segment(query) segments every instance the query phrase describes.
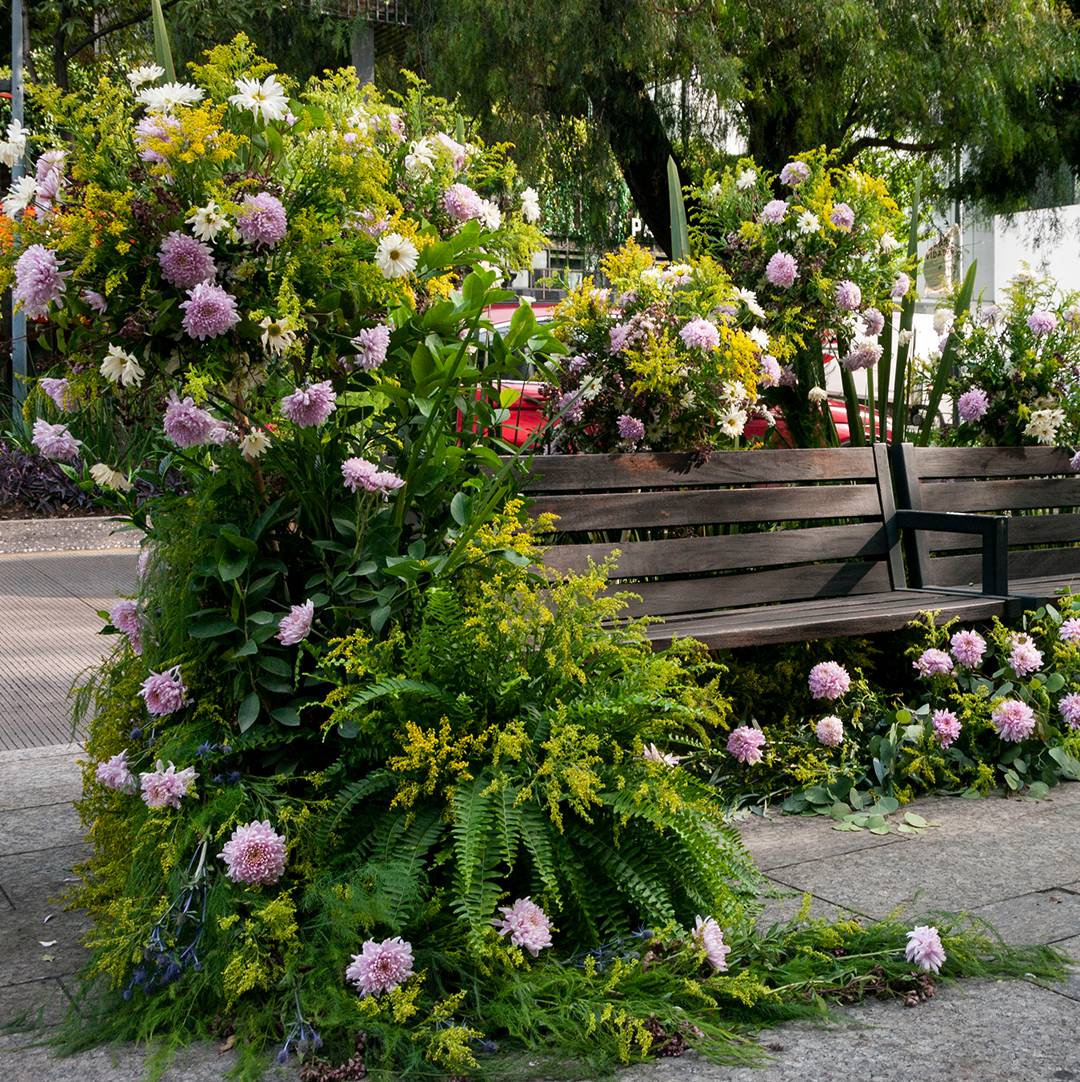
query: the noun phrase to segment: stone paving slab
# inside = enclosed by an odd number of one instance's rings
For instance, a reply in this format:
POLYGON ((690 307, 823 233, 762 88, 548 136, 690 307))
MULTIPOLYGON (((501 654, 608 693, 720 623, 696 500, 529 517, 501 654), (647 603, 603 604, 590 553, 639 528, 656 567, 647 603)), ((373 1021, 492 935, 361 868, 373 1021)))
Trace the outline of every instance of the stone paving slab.
POLYGON ((99 517, 0 520, 0 553, 35 553, 40 552, 114 549, 139 547, 142 534, 137 530, 124 530, 114 520, 99 517))
POLYGON ((23 808, 0 812, 0 858, 18 854, 35 854, 55 848, 68 846, 79 834, 80 824, 74 808, 69 802, 30 809, 23 808))
POLYGON ((1008 943, 1019 945, 1028 944, 1053 943, 1075 936, 1080 936, 1080 894, 1058 889, 1048 889, 972 908, 972 915, 987 920, 1008 943))
MULTIPOLYGON (((76 759, 79 750, 77 746, 72 746, 72 750, 65 750, 63 754, 24 760, 13 767, 18 776, 18 785, 0 788, 0 813, 19 808, 34 808, 61 803, 69 803, 79 795, 81 783, 81 772, 76 759)), ((4 755, 13 753, 0 753, 0 770, 4 770, 4 755)))

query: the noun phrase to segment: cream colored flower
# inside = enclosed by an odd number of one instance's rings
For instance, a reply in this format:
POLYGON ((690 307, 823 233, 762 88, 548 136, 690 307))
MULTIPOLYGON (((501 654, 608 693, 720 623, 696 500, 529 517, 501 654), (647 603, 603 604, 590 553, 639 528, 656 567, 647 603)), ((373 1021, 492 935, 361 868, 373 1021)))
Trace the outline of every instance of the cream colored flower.
POLYGON ((765 318, 765 313, 757 299, 756 291, 742 288, 737 288, 737 294, 740 300, 746 307, 751 314, 759 318, 765 318))
POLYGON ((538 221, 541 216, 541 208, 539 202, 538 194, 534 188, 530 187, 522 191, 521 213, 525 221, 531 223, 538 221))
POLYGON ((746 168, 738 173, 735 182, 736 189, 741 190, 747 190, 755 185, 757 178, 757 174, 755 170, 751 168, 746 168))
POLYGON ((137 100, 144 105, 149 113, 171 113, 174 109, 195 104, 204 97, 205 93, 201 88, 187 83, 170 82, 159 86, 150 86, 138 92, 137 100))
POLYGON ((824 401, 828 398, 828 394, 826 390, 820 387, 812 387, 808 392, 808 400, 814 403, 819 403, 824 401))
POLYGON ((9 219, 26 210, 34 201, 38 188, 35 178, 29 175, 24 175, 13 182, 8 193, 4 198, 2 204, 3 212, 9 219))
POLYGON ((737 409, 731 409, 720 418, 720 429, 727 436, 731 438, 737 438, 743 434, 747 420, 747 414, 745 410, 737 409))
POLYGON ((122 383, 124 387, 140 386, 145 376, 144 370, 133 355, 114 345, 110 344, 108 351, 100 367, 100 373, 113 383, 122 383))
POLYGON ((238 93, 230 96, 228 101, 235 107, 249 110, 254 117, 259 117, 264 124, 272 120, 284 120, 288 112, 288 99, 284 87, 278 82, 275 74, 271 74, 264 80, 249 78, 238 78, 235 83, 238 93))
POLYGON ((288 325, 287 320, 276 320, 267 315, 261 320, 259 325, 262 329, 261 341, 265 350, 273 356, 281 356, 292 346, 296 339, 296 334, 288 325))
POLYGON ((413 271, 418 263, 418 250, 411 241, 397 233, 388 233, 380 241, 375 254, 375 261, 385 278, 394 278, 401 277, 413 271))
POLYGON ((155 82, 165 74, 164 69, 156 64, 138 66, 126 75, 133 92, 146 83, 155 82))
POLYGON ((192 231, 196 238, 204 242, 213 242, 219 233, 229 225, 228 220, 214 200, 210 199, 205 206, 196 209, 184 220, 192 227, 192 231))
POLYGON ((809 235, 817 232, 820 227, 820 221, 817 215, 808 210, 803 210, 799 215, 796 223, 797 231, 803 235, 809 235))
POLYGON ((250 461, 254 461, 261 457, 270 445, 271 441, 269 436, 264 430, 253 428, 239 441, 239 447, 243 456, 250 461))
POLYGON ((130 491, 134 486, 127 476, 103 463, 99 462, 90 467, 90 474, 95 483, 100 487, 123 492, 130 491))

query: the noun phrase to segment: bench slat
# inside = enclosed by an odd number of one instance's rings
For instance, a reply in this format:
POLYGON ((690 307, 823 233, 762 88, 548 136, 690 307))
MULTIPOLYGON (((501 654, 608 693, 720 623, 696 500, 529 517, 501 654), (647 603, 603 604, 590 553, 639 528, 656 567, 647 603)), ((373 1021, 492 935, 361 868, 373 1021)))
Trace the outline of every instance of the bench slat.
MULTIPOLYGON (((1066 579, 1072 576, 1080 581, 1080 547, 1024 550, 1010 550, 1008 558, 1008 572, 1011 591, 1013 581, 1033 577, 1060 576, 1066 579)), ((982 572, 981 555, 962 555, 931 558, 929 587, 976 584, 981 584, 982 572)))
MULTIPOLYGON (((1010 517, 1008 529, 1010 547, 1034 544, 1050 544, 1064 542, 1080 542, 1080 514, 1060 513, 1017 515, 1010 517)), ((927 543, 931 552, 978 549, 980 539, 975 535, 967 535, 927 532, 927 543)))
POLYGON ((1070 453, 1063 448, 1037 447, 982 447, 978 448, 913 448, 915 473, 922 479, 945 479, 961 477, 1017 477, 1075 473, 1070 466, 1070 453))
POLYGON ((924 483, 920 486, 921 505, 924 510, 950 511, 1000 511, 1014 509, 1065 507, 1080 507, 1080 477, 1073 476, 1069 478, 1051 478, 1035 480, 947 481, 924 483))

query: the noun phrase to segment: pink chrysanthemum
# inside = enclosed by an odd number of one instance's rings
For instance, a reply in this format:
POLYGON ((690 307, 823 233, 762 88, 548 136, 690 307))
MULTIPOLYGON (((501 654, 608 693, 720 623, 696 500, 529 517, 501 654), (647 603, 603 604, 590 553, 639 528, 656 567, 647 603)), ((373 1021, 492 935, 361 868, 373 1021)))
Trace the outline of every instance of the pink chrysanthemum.
POLYGON ((511 906, 500 907, 499 911, 504 918, 491 921, 501 936, 509 936, 512 945, 526 948, 535 959, 541 950, 552 946, 551 923, 544 910, 527 897, 515 901, 511 906))
POLYGON ((171 391, 163 421, 164 433, 174 444, 183 449, 212 442, 212 434, 219 425, 217 421, 206 411, 196 406, 190 395, 180 400, 175 391, 171 391))
POLYGON ((916 964, 926 971, 939 972, 942 964, 946 961, 946 954, 943 948, 937 928, 932 926, 917 926, 907 934, 908 941, 905 951, 905 957, 908 962, 916 964))
POLYGON ((166 162, 167 158, 158 150, 152 148, 154 142, 170 142, 173 132, 180 128, 180 122, 173 116, 154 114, 142 118, 135 126, 135 140, 140 159, 148 163, 159 164, 166 162))
POLYGON ((798 271, 798 263, 792 255, 782 251, 777 251, 769 260, 766 266, 765 275, 768 282, 773 285, 780 288, 790 288, 795 282, 798 271))
POLYGON ((1018 635, 1012 640, 1009 658, 1009 664, 1017 677, 1024 678, 1042 668, 1043 662, 1043 655, 1028 635, 1018 635))
POLYGON ((106 298, 100 293, 89 289, 83 289, 80 295, 82 300, 97 314, 105 314, 107 310, 108 306, 106 298))
POLYGON ((54 460, 71 462, 78 460, 81 441, 76 440, 64 424, 51 424, 39 418, 34 423, 31 443, 46 457, 54 460))
POLYGON ((151 808, 179 808, 181 799, 190 793, 198 776, 193 766, 177 771, 171 760, 166 768, 160 759, 155 763, 155 771, 140 773, 140 781, 143 801, 151 808))
POLYGON ((66 412, 72 412, 76 406, 76 402, 70 388, 70 384, 68 378, 55 378, 45 377, 40 379, 38 383, 42 390, 54 403, 60 409, 66 412))
POLYGON ((390 328, 384 325, 379 325, 374 327, 362 329, 352 340, 352 344, 356 349, 355 362, 360 368, 370 371, 378 368, 385 362, 389 346, 391 333, 390 328))
POLYGON ((465 222, 471 220, 483 220, 485 213, 484 200, 472 188, 462 183, 454 183, 444 193, 442 199, 443 207, 450 216, 458 222, 465 222))
POLYGON ((127 793, 134 793, 137 787, 137 783, 126 761, 127 750, 125 749, 118 754, 105 761, 98 764, 95 771, 95 777, 98 782, 108 788, 127 793))
POLYGON ((620 323, 611 327, 609 331, 609 351, 612 353, 617 353, 624 349, 630 338, 633 328, 632 324, 628 323, 620 323))
POLYGON ((237 228, 244 240, 256 247, 272 247, 284 238, 287 230, 286 214, 282 203, 273 195, 264 192, 254 196, 249 195, 245 197, 241 212, 236 221, 237 228))
POLYGON ((1054 313, 1040 309, 1032 312, 1027 321, 1027 325, 1035 336, 1044 336, 1053 332, 1057 326, 1057 319, 1054 313))
POLYGON ((616 420, 616 426, 621 438, 629 443, 637 443, 645 436, 645 426, 643 422, 629 415, 623 414, 616 420))
POLYGON ((207 245, 179 231, 172 231, 164 238, 159 249, 158 258, 163 278, 172 285, 184 289, 190 289, 199 283, 213 279, 216 274, 216 267, 211 250, 207 245))
POLYGON ((44 152, 36 162, 35 177, 37 184, 35 199, 39 207, 47 209, 56 201, 63 185, 66 154, 64 150, 55 149, 44 152))
POLYGON ((657 747, 655 743, 650 743, 643 746, 642 757, 645 761, 659 764, 670 767, 675 767, 681 762, 682 757, 669 752, 667 753, 663 752, 657 747))
POLYGON ((836 204, 830 214, 830 222, 839 229, 845 232, 850 232, 854 225, 855 221, 855 211, 847 204, 843 202, 836 204))
POLYGON ((141 632, 138 614, 138 606, 135 600, 126 599, 118 602, 110 611, 109 617, 110 623, 127 636, 136 654, 141 654, 141 632))
POLYGON ((188 291, 188 299, 179 306, 185 313, 182 322, 184 329, 189 336, 198 340, 220 336, 227 332, 240 321, 235 299, 221 287, 213 283, 201 282, 188 291))
POLYGON ((835 662, 829 661, 816 664, 811 670, 808 679, 809 690, 814 698, 821 699, 835 700, 847 692, 850 686, 850 676, 844 667, 835 662))
POLYGON ((66 279, 72 272, 60 270, 62 264, 56 253, 40 244, 32 244, 22 254, 15 264, 15 284, 12 297, 30 320, 47 316, 50 305, 59 304, 66 289, 66 279))
POLYGON ((268 885, 276 883, 283 873, 286 861, 286 839, 275 832, 268 820, 256 821, 237 827, 219 855, 227 867, 226 875, 234 882, 249 885, 268 885))
POLYGON ((291 606, 289 613, 282 617, 276 638, 284 645, 289 646, 294 645, 306 639, 310 632, 313 620, 314 604, 309 598, 303 604, 291 606))
POLYGON ((354 985, 363 996, 372 996, 391 991, 403 984, 413 973, 413 957, 411 944, 398 937, 392 937, 379 942, 369 938, 363 945, 360 954, 352 956, 352 960, 345 973, 346 980, 354 985))
POLYGON ((1072 617, 1064 621, 1059 628, 1059 637, 1062 641, 1071 643, 1080 641, 1080 618, 1072 617))
POLYGON ((926 650, 913 662, 913 666, 921 677, 930 678, 934 676, 950 674, 953 670, 953 658, 947 653, 939 649, 931 648, 926 650))
POLYGON ((871 368, 879 362, 883 353, 883 348, 881 344, 871 338, 859 338, 854 340, 849 351, 841 360, 841 364, 850 371, 857 371, 871 368))
POLYGON ((181 677, 179 665, 160 673, 152 672, 142 684, 140 694, 144 699, 149 713, 158 716, 171 714, 185 705, 186 689, 181 677))
POLYGON ((786 164, 782 169, 780 175, 780 179, 782 183, 790 187, 796 187, 806 180, 810 175, 811 170, 806 163, 799 161, 793 161, 786 164))
POLYGON ((986 391, 976 387, 964 392, 957 401, 957 409, 960 419, 965 422, 970 423, 980 420, 987 412, 989 403, 986 391))
POLYGON ((726 746, 729 753, 740 762, 749 765, 753 765, 761 761, 763 757, 762 749, 766 742, 765 734, 759 729, 749 726, 740 726, 733 730, 729 735, 726 746))
POLYGON ((946 748, 950 747, 960 735, 961 725, 954 712, 944 709, 938 709, 933 712, 931 719, 935 735, 941 747, 946 748))
POLYGON ((866 334, 872 337, 879 335, 884 328, 885 322, 885 318, 882 312, 876 307, 869 307, 863 311, 861 315, 866 334))
POLYGON ((1034 729, 1036 722, 1035 714, 1029 705, 1019 700, 1005 699, 994 707, 991 716, 992 723, 1002 739, 1011 742, 1018 742, 1030 736, 1034 729))
POLYGON ((1080 729, 1080 693, 1071 692, 1062 697, 1058 704, 1059 712, 1071 729, 1080 729))
POLYGON ((827 747, 838 747, 844 742, 844 727, 841 719, 833 714, 820 719, 816 725, 816 735, 819 742, 827 747))
POLYGON ((904 298, 910 289, 910 278, 906 273, 900 272, 896 277, 891 292, 891 297, 895 300, 900 300, 904 298))
POLYGON ((353 457, 342 463, 342 472, 345 484, 352 492, 362 491, 388 496, 393 491, 405 485, 403 479, 390 471, 381 471, 373 463, 358 457, 353 457))
POLYGON ((698 915, 695 920, 693 938, 698 947, 704 950, 708 962, 714 971, 727 971, 726 959, 731 950, 730 946, 725 944, 722 931, 715 919, 711 916, 706 918, 698 915))
POLYGON ((775 199, 768 202, 762 210, 760 214, 760 221, 765 224, 780 224, 784 219, 788 210, 788 205, 785 200, 775 199))
POLYGON ((956 662, 967 668, 975 668, 980 665, 986 649, 986 643, 984 639, 977 631, 965 629, 955 633, 950 640, 951 652, 956 662))
POLYGON ((322 381, 296 390, 281 400, 282 412, 286 418, 301 427, 314 427, 323 424, 336 408, 336 394, 330 381, 322 381))
POLYGON ((839 310, 847 312, 854 311, 862 304, 862 297, 861 290, 857 283, 847 279, 837 282, 835 289, 835 299, 839 310))
POLYGON ((769 354, 765 354, 760 358, 758 386, 767 388, 778 386, 781 382, 783 374, 779 361, 773 356, 769 354))
POLYGON ((718 349, 720 342, 719 328, 712 322, 700 317, 687 322, 679 331, 679 336, 688 348, 708 351, 718 349))

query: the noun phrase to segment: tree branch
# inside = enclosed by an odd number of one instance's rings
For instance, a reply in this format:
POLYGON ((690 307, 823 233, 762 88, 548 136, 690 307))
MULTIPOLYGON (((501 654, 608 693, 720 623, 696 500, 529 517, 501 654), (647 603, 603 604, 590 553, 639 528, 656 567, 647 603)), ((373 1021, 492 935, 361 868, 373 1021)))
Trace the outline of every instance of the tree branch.
POLYGON ((844 151, 843 158, 844 162, 851 162, 863 149, 878 148, 883 148, 916 153, 931 153, 949 149, 952 144, 945 142, 926 141, 922 142, 914 142, 885 137, 867 136, 856 140, 844 151))
MULTIPOLYGON (((81 51, 89 47, 102 38, 119 31, 136 25, 149 19, 151 15, 149 8, 145 12, 113 23, 88 36, 64 53, 64 62, 75 58, 81 51)), ((180 0, 166 0, 161 6, 163 11, 167 10, 177 4, 180 0)))

